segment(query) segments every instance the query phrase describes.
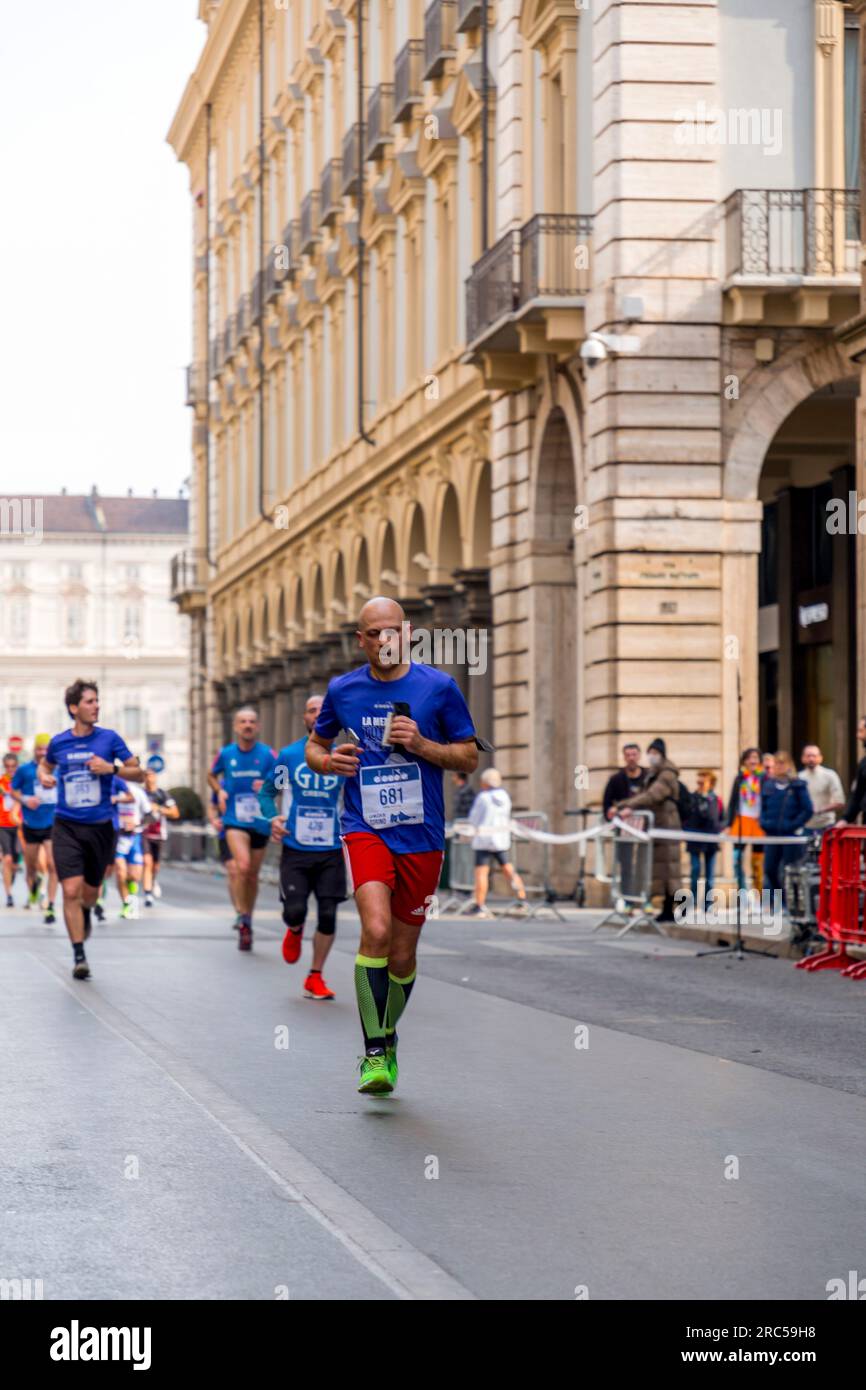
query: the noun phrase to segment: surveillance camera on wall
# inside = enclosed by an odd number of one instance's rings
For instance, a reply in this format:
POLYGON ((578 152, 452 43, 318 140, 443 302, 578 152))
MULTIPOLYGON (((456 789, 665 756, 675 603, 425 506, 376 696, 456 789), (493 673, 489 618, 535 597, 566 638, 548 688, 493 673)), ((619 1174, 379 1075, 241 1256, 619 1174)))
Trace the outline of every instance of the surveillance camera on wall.
POLYGON ((597 332, 591 332, 581 346, 579 355, 586 367, 592 369, 611 355, 631 354, 639 352, 641 345, 640 336, 597 332))
POLYGON ((608 354, 604 343, 598 335, 593 333, 588 336, 581 346, 580 351, 580 357, 588 369, 592 369, 603 361, 607 360, 608 354))

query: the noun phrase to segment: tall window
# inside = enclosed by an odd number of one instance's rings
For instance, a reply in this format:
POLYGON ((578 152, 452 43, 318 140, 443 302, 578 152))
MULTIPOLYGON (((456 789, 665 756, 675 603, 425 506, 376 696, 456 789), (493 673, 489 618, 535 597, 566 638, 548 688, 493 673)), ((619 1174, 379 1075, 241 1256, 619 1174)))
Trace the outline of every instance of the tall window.
POLYGON ((121 727, 125 739, 129 741, 139 739, 142 731, 142 718, 140 706, 128 705, 123 707, 123 721, 121 727))
POLYGON ((85 639, 84 605, 80 600, 71 600, 66 606, 65 636, 67 644, 74 645, 83 643, 85 639))
POLYGON ((25 736, 31 732, 30 725, 30 712, 27 706, 20 705, 12 705, 9 712, 10 718, 10 732, 21 736, 25 736))
POLYGON ((124 610, 122 640, 127 643, 137 643, 141 641, 142 631, 142 613, 140 605, 128 604, 124 610))
POLYGON ((10 607, 10 638, 13 643, 20 644, 26 641, 28 629, 28 603, 26 599, 14 599, 10 607))

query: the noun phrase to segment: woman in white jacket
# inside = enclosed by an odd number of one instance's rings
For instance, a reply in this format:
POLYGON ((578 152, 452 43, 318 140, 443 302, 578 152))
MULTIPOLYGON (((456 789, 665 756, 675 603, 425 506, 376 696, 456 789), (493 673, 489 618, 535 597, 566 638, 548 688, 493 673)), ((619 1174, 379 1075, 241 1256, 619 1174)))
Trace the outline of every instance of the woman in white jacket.
POLYGON ((511 798, 503 788, 501 774, 493 767, 482 772, 480 779, 481 789, 473 804, 469 819, 475 828, 472 846, 475 853, 475 903, 469 915, 490 916, 485 906, 489 886, 490 864, 492 860, 499 864, 517 899, 517 908, 524 912, 528 909, 524 884, 510 860, 511 836, 510 826, 512 810, 511 798))

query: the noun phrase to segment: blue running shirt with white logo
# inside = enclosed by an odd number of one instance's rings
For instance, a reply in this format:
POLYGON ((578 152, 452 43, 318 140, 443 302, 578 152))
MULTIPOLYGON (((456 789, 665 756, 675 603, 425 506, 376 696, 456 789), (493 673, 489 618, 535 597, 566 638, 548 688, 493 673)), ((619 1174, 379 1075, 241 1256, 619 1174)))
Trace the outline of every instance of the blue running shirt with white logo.
POLYGON ((305 852, 332 851, 340 847, 338 816, 338 803, 344 780, 335 774, 321 776, 306 765, 305 754, 308 738, 304 736, 279 751, 273 768, 259 795, 262 812, 269 819, 278 813, 286 818, 286 832, 281 843, 305 852))
POLYGON ((18 767, 12 779, 11 787, 26 798, 35 796, 40 804, 36 809, 29 808, 26 804, 22 804, 23 820, 25 826, 34 829, 46 829, 52 825, 57 801, 57 787, 49 788, 42 785, 37 776, 37 764, 34 759, 18 767))
POLYGON ((46 760, 53 768, 58 790, 56 814, 63 818, 85 824, 103 823, 112 819, 111 789, 114 773, 96 774, 89 771, 88 763, 95 755, 112 764, 115 760, 128 761, 133 755, 119 734, 113 730, 95 726, 90 734, 83 737, 74 734, 71 730, 54 736, 47 749, 46 760))
POLYGON ((399 753, 380 741, 388 715, 394 713, 394 702, 405 703, 423 738, 442 744, 472 740, 475 732, 468 706, 453 678, 438 669, 414 662, 405 676, 389 682, 374 678, 367 665, 331 680, 314 730, 324 738, 336 738, 341 729, 352 729, 360 738, 358 775, 344 779, 344 808, 340 823, 343 834, 357 831, 376 834, 397 854, 441 850, 444 846, 443 770, 412 753, 399 753))
POLYGON ((249 751, 242 751, 235 742, 220 750, 211 770, 213 776, 222 776, 222 784, 228 796, 226 811, 222 819, 225 827, 250 831, 266 836, 270 836, 270 823, 262 816, 259 804, 258 789, 253 789, 253 783, 264 780, 274 766, 274 755, 267 745, 257 741, 249 751))

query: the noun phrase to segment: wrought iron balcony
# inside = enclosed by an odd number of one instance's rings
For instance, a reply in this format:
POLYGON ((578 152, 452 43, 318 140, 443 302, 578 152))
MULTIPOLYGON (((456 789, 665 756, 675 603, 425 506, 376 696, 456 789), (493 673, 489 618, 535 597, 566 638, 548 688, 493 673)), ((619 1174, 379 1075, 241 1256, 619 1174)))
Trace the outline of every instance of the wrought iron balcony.
POLYGON ((431 0, 426 9, 424 19, 425 34, 424 41, 424 80, 432 80, 441 76, 444 71, 447 59, 456 56, 456 7, 455 0, 431 0))
POLYGON ((479 338, 485 330, 508 314, 513 313, 517 306, 517 276, 519 261, 519 233, 510 231, 484 253, 474 265, 467 283, 467 337, 470 343, 479 338))
POLYGON ((203 363, 189 364, 186 369, 186 405, 192 407, 207 401, 207 372, 203 363))
POLYGON ((381 159, 392 136, 394 97, 394 86, 390 84, 379 84, 370 94, 367 107, 367 123, 365 133, 365 160, 370 161, 381 159))
POLYGON ((726 277, 828 277, 859 273, 860 231, 860 191, 855 189, 740 189, 731 194, 725 202, 726 277))
POLYGON ((289 278, 293 279, 300 263, 300 224, 298 220, 292 220, 285 225, 282 232, 282 244, 286 248, 288 263, 288 269, 287 274, 289 278))
POLYGON ((476 262, 467 283, 467 336, 470 343, 475 342, 501 321, 523 315, 533 304, 545 307, 567 307, 567 301, 588 294, 591 281, 591 217, 571 214, 537 214, 519 229, 507 233, 476 262))
POLYGON ((329 160, 324 166, 321 174, 320 185, 320 226, 332 226, 342 210, 342 199, 341 178, 342 160, 337 157, 329 160))
POLYGON ((225 321, 222 337, 222 361, 223 365, 232 359, 238 344, 235 317, 230 314, 225 321))
POLYGON ((342 143, 342 195, 354 196, 359 192, 361 164, 360 151, 360 126, 356 123, 346 131, 342 143))
POLYGON ((287 269, 277 264, 275 248, 271 248, 266 261, 264 284, 265 288, 265 302, 269 304, 278 299, 283 285, 288 277, 287 269))
POLYGON ((457 32, 464 32, 480 26, 483 18, 483 0, 458 0, 457 32))
POLYGON ((184 599, 196 594, 204 594, 206 586, 205 576, 206 568, 206 557, 203 551, 189 549, 181 552, 172 557, 170 564, 171 599, 179 604, 184 599))
POLYGON ((250 293, 246 292, 239 297, 235 318, 237 342, 242 343, 246 340, 252 327, 253 319, 250 293))
POLYGON ((395 61, 394 77, 393 122, 402 122, 411 118, 414 105, 422 100, 422 90, 424 55, 424 40, 414 39, 408 41, 400 50, 395 61))
POLYGON ((300 212, 300 253, 305 254, 311 252, 319 240, 318 230, 319 222, 319 194, 317 190, 308 193, 302 200, 300 212))

